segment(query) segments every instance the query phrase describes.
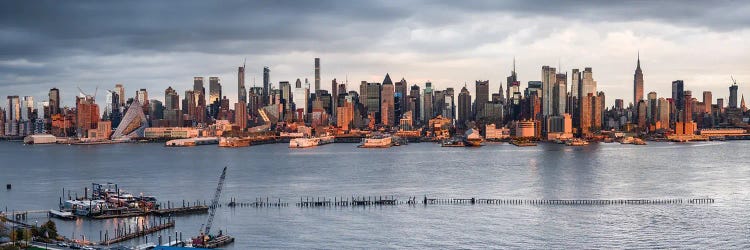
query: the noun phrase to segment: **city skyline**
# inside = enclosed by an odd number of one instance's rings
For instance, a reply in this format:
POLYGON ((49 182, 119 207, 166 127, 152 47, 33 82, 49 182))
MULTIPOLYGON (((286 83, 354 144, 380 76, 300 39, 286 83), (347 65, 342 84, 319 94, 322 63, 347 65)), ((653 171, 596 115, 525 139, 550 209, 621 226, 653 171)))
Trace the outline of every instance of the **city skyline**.
MULTIPOLYGON (((254 3, 258 8, 244 7, 238 2, 208 13, 194 20, 184 19, 181 14, 171 11, 148 12, 143 9, 166 10, 166 3, 105 4, 81 2, 63 5, 45 4, 29 6, 16 2, 3 4, 4 10, 25 9, 36 15, 19 16, 9 10, 0 30, 8 34, 0 43, 11 52, 0 57, 0 94, 32 96, 38 101, 45 101, 49 87, 60 88, 62 106, 71 106, 77 85, 91 93, 99 85, 99 100, 103 99, 105 91, 120 82, 126 86, 126 98, 142 88, 160 92, 170 86, 179 91, 190 89, 192 76, 220 77, 225 95, 234 103, 237 98, 237 68, 247 58, 245 81, 247 88, 263 85, 262 68, 267 65, 271 70, 271 83, 276 87, 280 81, 294 82, 297 78, 315 80, 312 58, 321 58, 321 82, 349 79, 349 89, 355 88, 359 81, 379 82, 386 73, 422 86, 430 80, 437 89, 457 88, 476 80, 490 80, 490 90, 498 89, 512 69, 515 57, 518 79, 523 84, 540 80, 539 70, 544 64, 558 68, 557 73, 571 73, 570 69, 592 67, 599 88, 609 94, 606 105, 611 107, 616 99, 624 99, 626 106, 633 97, 633 73, 638 50, 644 74, 644 93, 655 92, 667 97, 673 80, 684 80, 686 90, 713 92, 713 97, 727 100, 730 75, 739 80, 739 94, 750 90, 744 83, 750 76, 741 38, 750 34, 742 24, 747 19, 738 16, 744 4, 733 2, 724 4, 661 2, 650 5, 653 11, 639 12, 643 5, 638 3, 600 4, 595 3, 539 4, 481 2, 475 1, 453 6, 451 15, 440 20, 430 18, 444 13, 447 3, 411 2, 399 5, 372 1, 357 7, 345 2, 330 1, 312 4, 295 2, 254 3), (243 18, 256 9, 265 10, 261 16, 278 16, 257 24, 243 18), (215 15, 226 16, 225 21, 217 21, 206 28, 200 21, 215 15), (142 17, 148 25, 121 23, 132 15, 142 17), (350 11, 365 10, 361 15, 334 15, 350 11), (104 19, 100 23, 81 25, 80 21, 104 19), (279 24, 289 24, 284 29, 269 30, 279 24), (596 17, 599 12, 609 14, 607 19, 596 17), (300 10, 309 10, 299 16, 289 16, 300 10), (679 11, 704 15, 682 16, 679 11), (341 27, 330 26, 341 21, 348 21, 341 27), (388 38, 371 42, 375 35, 388 38), (721 11, 721 18, 710 15, 721 11), (170 25, 163 21, 184 22, 170 25), (320 26, 327 29, 305 30, 320 26), (30 16, 44 17, 31 21, 30 16), (683 60, 689 52, 691 60, 683 60), (560 15, 557 10, 569 10, 560 15)), ((187 2, 184 11, 189 14, 202 8, 201 2, 187 2)))

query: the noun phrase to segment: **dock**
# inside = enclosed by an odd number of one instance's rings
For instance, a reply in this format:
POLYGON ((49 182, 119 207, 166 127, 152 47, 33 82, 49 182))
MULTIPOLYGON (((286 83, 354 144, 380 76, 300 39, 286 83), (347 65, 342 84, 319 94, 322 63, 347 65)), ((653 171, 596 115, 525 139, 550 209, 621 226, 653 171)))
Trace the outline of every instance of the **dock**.
POLYGON ((128 227, 126 228, 117 226, 118 228, 115 233, 115 237, 109 240, 109 232, 106 232, 104 240, 99 243, 99 245, 109 245, 125 241, 144 236, 166 229, 175 227, 175 222, 176 221, 172 220, 165 223, 160 223, 156 225, 150 227, 145 225, 136 226, 135 228, 128 227))

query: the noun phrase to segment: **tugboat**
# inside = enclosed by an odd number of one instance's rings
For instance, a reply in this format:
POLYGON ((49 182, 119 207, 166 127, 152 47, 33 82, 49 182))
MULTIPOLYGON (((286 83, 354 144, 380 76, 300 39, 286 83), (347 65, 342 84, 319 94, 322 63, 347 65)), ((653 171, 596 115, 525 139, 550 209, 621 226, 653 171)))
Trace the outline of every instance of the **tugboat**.
POLYGON ((479 133, 476 129, 470 129, 466 131, 465 136, 465 142, 466 146, 473 147, 477 147, 482 146, 483 139, 479 133))

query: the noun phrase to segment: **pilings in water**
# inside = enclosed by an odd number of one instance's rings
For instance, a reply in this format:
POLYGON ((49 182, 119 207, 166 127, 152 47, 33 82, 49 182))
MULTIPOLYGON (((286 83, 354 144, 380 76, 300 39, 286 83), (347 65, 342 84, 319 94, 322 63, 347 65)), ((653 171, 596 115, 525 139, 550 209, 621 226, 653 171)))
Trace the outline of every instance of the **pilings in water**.
POLYGON ((256 199, 252 202, 238 202, 235 198, 231 198, 227 206, 232 208, 237 207, 285 207, 290 204, 282 202, 280 198, 272 200, 268 197, 263 198, 261 197, 256 199))
POLYGON ((360 206, 391 205, 400 205, 405 204, 414 205, 418 204, 431 205, 466 204, 472 205, 477 204, 506 205, 580 205, 645 205, 652 204, 656 205, 677 204, 710 204, 716 201, 712 198, 684 199, 679 198, 665 199, 489 199, 470 197, 472 198, 450 198, 446 199, 436 198, 429 198, 426 196, 421 200, 414 197, 410 197, 405 201, 399 200, 391 196, 354 196, 350 197, 302 197, 295 205, 299 207, 360 206))
MULTIPOLYGON (((113 238, 110 239, 109 231, 104 232, 104 238, 98 245, 109 245, 120 242, 125 241, 153 233, 166 229, 171 228, 175 226, 175 221, 171 219, 167 219, 166 221, 160 220, 159 219, 157 224, 150 226, 142 224, 137 225, 133 227, 129 226, 125 227, 118 224, 118 225, 114 233, 113 238)), ((101 237, 101 231, 100 233, 100 239, 101 237)), ((157 223, 155 220, 154 223, 157 223)))
POLYGON ((340 196, 342 197, 300 197, 300 201, 295 205, 299 207, 333 207, 356 206, 374 206, 389 205, 416 204, 416 197, 409 197, 408 201, 401 201, 392 196, 356 196, 346 197, 340 196))

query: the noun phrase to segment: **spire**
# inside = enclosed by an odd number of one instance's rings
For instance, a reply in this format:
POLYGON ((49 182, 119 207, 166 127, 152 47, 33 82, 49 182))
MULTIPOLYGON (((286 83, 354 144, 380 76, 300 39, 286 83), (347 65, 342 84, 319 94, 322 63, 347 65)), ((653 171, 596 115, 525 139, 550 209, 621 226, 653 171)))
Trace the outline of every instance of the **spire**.
POLYGON ((638 49, 637 56, 637 68, 640 69, 640 62, 639 51, 638 49))
POLYGON ((517 72, 516 71, 516 59, 514 55, 513 60, 513 73, 517 72))

